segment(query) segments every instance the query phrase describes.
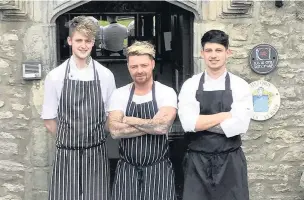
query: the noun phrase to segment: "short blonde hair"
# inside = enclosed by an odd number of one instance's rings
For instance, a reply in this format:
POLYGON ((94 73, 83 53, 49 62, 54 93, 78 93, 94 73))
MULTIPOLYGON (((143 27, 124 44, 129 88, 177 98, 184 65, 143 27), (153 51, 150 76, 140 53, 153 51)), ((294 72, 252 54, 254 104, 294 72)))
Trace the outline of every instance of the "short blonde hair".
POLYGON ((69 34, 70 38, 74 33, 76 31, 77 31, 83 34, 89 38, 94 39, 98 30, 98 26, 90 17, 82 16, 76 16, 78 17, 74 17, 69 23, 69 34))
POLYGON ((136 56, 143 55, 147 55, 152 59, 156 58, 155 57, 155 49, 153 45, 149 42, 145 41, 135 41, 132 45, 127 48, 127 58, 129 58, 129 56, 136 56))

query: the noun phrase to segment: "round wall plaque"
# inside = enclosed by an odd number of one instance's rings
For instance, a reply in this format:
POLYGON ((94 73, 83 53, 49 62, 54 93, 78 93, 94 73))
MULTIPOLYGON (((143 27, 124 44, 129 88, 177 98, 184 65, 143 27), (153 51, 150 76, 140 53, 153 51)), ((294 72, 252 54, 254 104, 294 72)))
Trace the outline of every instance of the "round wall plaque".
POLYGON ((280 105, 280 95, 277 89, 274 85, 269 82, 262 80, 258 80, 260 81, 255 81, 251 83, 250 83, 253 99, 253 109, 254 113, 252 118, 253 120, 262 121, 266 120, 270 118, 276 114, 279 109, 280 105))
POLYGON ((261 44, 256 46, 251 50, 249 58, 250 66, 253 71, 259 74, 267 74, 273 71, 276 67, 278 63, 278 53, 274 47, 268 44, 261 44))

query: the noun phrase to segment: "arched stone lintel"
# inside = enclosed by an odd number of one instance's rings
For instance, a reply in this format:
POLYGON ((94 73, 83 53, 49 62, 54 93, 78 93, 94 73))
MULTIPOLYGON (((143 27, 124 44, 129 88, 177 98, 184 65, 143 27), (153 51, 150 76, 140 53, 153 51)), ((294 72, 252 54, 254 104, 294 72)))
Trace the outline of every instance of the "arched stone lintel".
POLYGON ((202 13, 201 15, 202 9, 202 2, 200 1, 196 1, 196 3, 192 3, 193 5, 194 6, 190 6, 189 3, 187 4, 186 2, 190 2, 191 4, 191 1, 180 1, 164 0, 167 1, 169 3, 170 3, 186 10, 194 14, 195 18, 194 20, 197 21, 201 21, 202 19, 202 13))
POLYGON ((50 18, 50 23, 55 23, 56 19, 61 15, 64 13, 65 13, 78 7, 91 1, 92 0, 84 0, 86 1, 80 0, 78 1, 72 0, 67 2, 67 1, 60 5, 58 5, 55 9, 54 7, 54 12, 52 14, 50 18))
MULTIPOLYGON (((86 1, 80 0, 77 1, 73 0, 69 0, 71 1, 66 1, 56 7, 55 5, 54 8, 54 12, 51 14, 49 23, 55 23, 56 19, 62 14, 67 12, 75 8, 91 1, 92 0, 84 0, 86 1)), ((202 2, 198 1, 195 2, 197 3, 191 3, 191 1, 179 1, 165 0, 169 3, 173 4, 186 10, 189 11, 194 14, 195 18, 196 21, 200 21, 202 19, 202 15, 200 14, 202 11, 202 2), (190 6, 190 4, 193 4, 193 6, 190 6)))

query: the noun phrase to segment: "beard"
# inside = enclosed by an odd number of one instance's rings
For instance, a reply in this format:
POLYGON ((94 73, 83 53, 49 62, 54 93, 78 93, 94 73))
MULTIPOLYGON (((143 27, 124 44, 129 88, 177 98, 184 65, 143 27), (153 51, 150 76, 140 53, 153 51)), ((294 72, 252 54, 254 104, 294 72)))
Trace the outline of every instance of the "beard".
POLYGON ((138 84, 145 84, 149 82, 150 82, 150 81, 152 78, 152 76, 148 76, 147 74, 142 74, 144 75, 138 75, 134 76, 133 81, 138 84))

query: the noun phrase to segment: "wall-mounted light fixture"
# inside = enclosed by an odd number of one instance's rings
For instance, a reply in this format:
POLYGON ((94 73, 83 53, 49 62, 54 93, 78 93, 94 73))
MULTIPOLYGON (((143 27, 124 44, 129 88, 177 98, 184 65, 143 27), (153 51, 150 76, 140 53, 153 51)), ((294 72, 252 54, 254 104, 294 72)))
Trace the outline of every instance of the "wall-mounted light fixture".
POLYGON ((281 8, 283 5, 283 0, 276 0, 275 2, 275 6, 279 8, 281 8))

